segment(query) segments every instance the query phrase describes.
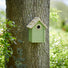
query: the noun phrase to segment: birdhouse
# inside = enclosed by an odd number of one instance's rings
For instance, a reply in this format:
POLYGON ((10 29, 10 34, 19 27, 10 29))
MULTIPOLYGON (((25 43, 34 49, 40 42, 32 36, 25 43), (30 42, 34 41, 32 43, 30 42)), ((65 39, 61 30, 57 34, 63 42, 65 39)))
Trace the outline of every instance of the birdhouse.
POLYGON ((29 31, 29 41, 33 43, 40 43, 45 42, 45 33, 46 25, 43 23, 39 17, 35 17, 27 26, 27 27, 29 31))

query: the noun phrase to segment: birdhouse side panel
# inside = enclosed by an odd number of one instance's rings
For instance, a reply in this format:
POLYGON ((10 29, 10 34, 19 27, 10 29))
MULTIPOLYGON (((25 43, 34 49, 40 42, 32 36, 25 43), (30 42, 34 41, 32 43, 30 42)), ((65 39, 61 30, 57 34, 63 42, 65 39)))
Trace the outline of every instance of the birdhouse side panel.
POLYGON ((45 40, 44 39, 44 35, 45 33, 44 32, 45 28, 39 21, 32 29, 32 42, 44 42, 45 40))
POLYGON ((29 41, 32 42, 32 29, 29 29, 29 41))
POLYGON ((43 40, 44 38, 43 42, 45 42, 46 34, 45 36, 46 32, 45 28, 44 27, 44 31, 43 40))

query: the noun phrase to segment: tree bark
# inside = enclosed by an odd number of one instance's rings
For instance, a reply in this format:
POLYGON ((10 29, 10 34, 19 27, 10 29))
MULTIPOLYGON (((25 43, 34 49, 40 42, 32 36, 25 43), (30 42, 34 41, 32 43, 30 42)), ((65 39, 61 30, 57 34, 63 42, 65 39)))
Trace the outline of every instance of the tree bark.
POLYGON ((17 37, 15 38, 17 39, 15 44, 11 44, 13 45, 11 46, 13 50, 13 54, 10 58, 8 63, 6 63, 7 68, 49 68, 49 10, 50 0, 6 0, 6 17, 10 20, 14 21, 17 27, 12 29, 11 34, 12 32, 13 36, 17 37), (28 30, 26 26, 27 26, 27 24, 35 17, 40 17, 43 22, 45 23, 48 28, 46 30, 46 37, 45 37, 46 39, 45 43, 30 43, 28 40, 28 30))

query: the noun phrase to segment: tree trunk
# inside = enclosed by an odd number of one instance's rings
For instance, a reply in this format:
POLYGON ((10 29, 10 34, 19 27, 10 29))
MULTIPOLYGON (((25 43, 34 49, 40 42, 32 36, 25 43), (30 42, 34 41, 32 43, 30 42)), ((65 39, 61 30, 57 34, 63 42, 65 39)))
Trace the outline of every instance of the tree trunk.
POLYGON ((47 0, 6 0, 6 14, 7 12, 6 16, 7 15, 6 17, 10 20, 14 21, 17 27, 12 29, 11 33, 12 31, 12 33, 16 38, 17 39, 15 44, 12 44, 13 53, 12 58, 11 56, 8 63, 6 63, 7 68, 49 68, 49 4, 50 6, 49 2, 51 1, 47 0), (46 38, 45 36, 46 40, 45 43, 30 43, 28 40, 28 30, 26 26, 27 26, 27 24, 35 17, 40 17, 43 22, 45 23, 48 28, 46 30, 46 38))

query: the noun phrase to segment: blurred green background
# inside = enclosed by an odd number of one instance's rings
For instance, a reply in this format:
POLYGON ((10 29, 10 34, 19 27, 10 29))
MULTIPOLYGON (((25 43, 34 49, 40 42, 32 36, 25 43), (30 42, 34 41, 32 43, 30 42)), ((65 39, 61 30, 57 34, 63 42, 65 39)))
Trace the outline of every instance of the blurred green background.
MULTIPOLYGON (((68 68, 68 0, 51 0, 50 3, 50 17, 49 32, 49 37, 50 41, 49 39, 50 47, 50 68, 68 68)), ((0 41, 2 39, 1 34, 3 34, 3 27, 1 26, 5 25, 2 23, 5 21, 6 15, 5 8, 6 10, 5 1, 6 0, 0 0, 0 38, 1 36, 0 41)), ((3 47, 5 46, 1 45, 1 41, 0 43, 0 68, 4 68, 4 64, 5 64, 4 60, 3 47)))
POLYGON ((68 68, 68 1, 66 0, 51 0, 50 3, 50 29, 49 27, 50 34, 49 32, 50 38, 50 68, 68 68))

